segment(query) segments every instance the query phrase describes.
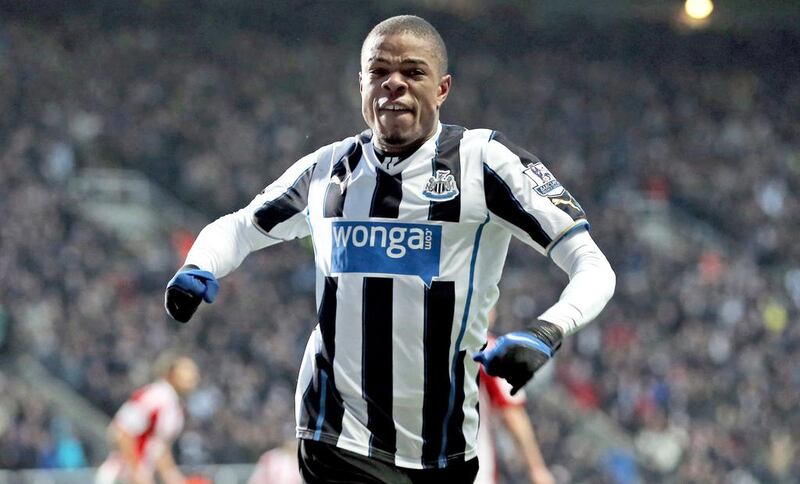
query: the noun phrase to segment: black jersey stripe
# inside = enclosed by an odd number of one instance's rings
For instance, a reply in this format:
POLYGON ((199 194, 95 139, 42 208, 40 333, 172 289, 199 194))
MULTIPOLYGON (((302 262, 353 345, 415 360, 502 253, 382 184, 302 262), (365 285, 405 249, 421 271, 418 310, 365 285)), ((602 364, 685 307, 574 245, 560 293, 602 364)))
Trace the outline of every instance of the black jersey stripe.
POLYGON ((334 165, 331 172, 331 177, 325 193, 325 198, 323 210, 323 216, 327 218, 342 216, 350 175, 355 169, 362 156, 363 149, 361 139, 358 139, 348 153, 339 160, 334 165))
POLYGON ((484 190, 487 207, 491 212, 524 231, 538 244, 542 247, 547 247, 552 240, 544 230, 541 225, 532 214, 525 210, 510 188, 501 177, 485 163, 483 168, 484 176, 484 190))
MULTIPOLYGON (((547 198, 561 210, 569 215, 573 220, 586 219, 586 214, 581 206, 568 190, 564 189, 563 192, 557 195, 548 195, 547 198)), ((502 133, 494 131, 490 137, 490 141, 497 141, 518 157, 522 166, 526 169, 533 163, 542 161, 528 151, 512 142, 502 133)))
POLYGON ((445 201, 430 201, 428 220, 458 222, 460 218, 461 196, 461 189, 460 144, 466 129, 460 126, 450 125, 443 125, 437 144, 436 153, 432 161, 432 176, 436 175, 437 171, 449 171, 454 177, 458 193, 453 199, 445 201))
POLYGON ((303 413, 307 415, 306 428, 314 429, 314 439, 318 441, 323 433, 329 443, 331 438, 336 439, 341 434, 344 409, 342 399, 336 388, 333 367, 333 360, 335 356, 335 338, 336 298, 338 278, 326 276, 318 316, 323 345, 320 353, 315 355, 316 372, 313 378, 312 384, 303 397, 303 413))
POLYGON ((342 431, 342 425, 344 410, 343 400, 336 387, 332 365, 321 354, 317 354, 316 358, 318 371, 315 377, 316 388, 312 402, 318 410, 316 419, 309 428, 314 429, 314 440, 320 440, 320 436, 324 433, 326 441, 337 440, 342 431))
POLYGON ((277 225, 287 220, 298 213, 304 211, 307 205, 308 193, 313 170, 316 165, 312 165, 305 170, 284 193, 274 199, 263 204, 260 208, 256 210, 253 216, 254 223, 265 232, 269 232, 277 225))
POLYGON ((306 429, 314 429, 314 425, 319 414, 317 405, 316 407, 311 398, 315 383, 316 375, 312 375, 303 393, 301 404, 299 410, 300 414, 298 419, 302 426, 304 424, 306 429))
POLYGON ((332 363, 335 355, 336 312, 337 302, 336 296, 338 287, 338 278, 327 276, 324 279, 323 291, 318 312, 318 318, 323 345, 322 352, 326 359, 332 363))
POLYGON ((392 278, 365 277, 363 281, 362 338, 362 380, 363 397, 367 404, 367 428, 371 432, 370 445, 370 453, 377 451, 392 454, 396 453, 396 431, 392 414, 393 402, 393 347, 392 330, 393 282, 392 278))
POLYGON ((341 433, 344 409, 342 398, 336 389, 332 366, 328 360, 319 352, 314 358, 316 370, 310 382, 303 395, 300 422, 305 424, 304 428, 309 429, 312 433, 314 440, 319 440, 323 434, 326 441, 336 441, 341 433))
POLYGON ((526 169, 531 163, 540 162, 541 160, 530 152, 509 140, 503 133, 497 131, 493 131, 490 137, 490 141, 496 141, 504 146, 515 155, 519 157, 521 165, 526 169))
POLYGON ((335 343, 337 302, 338 278, 334 277, 325 277, 324 285, 318 315, 322 344, 321 354, 317 358, 322 381, 322 386, 327 391, 320 396, 320 405, 323 427, 317 427, 317 432, 323 431, 330 437, 338 438, 341 433, 344 410, 343 401, 336 387, 333 365, 336 349, 335 343))
POLYGON ((394 218, 398 218, 400 203, 402 199, 402 172, 392 175, 379 168, 376 171, 376 182, 370 210, 370 217, 394 218))
POLYGON ((424 301, 424 382, 422 436, 423 440, 422 459, 423 465, 433 467, 437 465, 443 437, 443 422, 447 413, 450 384, 450 345, 455 306, 455 283, 451 281, 432 281, 430 288, 425 288, 424 301))
POLYGON ((461 350, 456 358, 455 379, 455 386, 456 391, 453 409, 447 429, 447 434, 446 447, 443 455, 448 456, 461 455, 462 459, 466 448, 466 443, 463 432, 463 425, 465 417, 463 408, 465 397, 464 385, 465 383, 465 368, 464 363, 466 350, 461 350))

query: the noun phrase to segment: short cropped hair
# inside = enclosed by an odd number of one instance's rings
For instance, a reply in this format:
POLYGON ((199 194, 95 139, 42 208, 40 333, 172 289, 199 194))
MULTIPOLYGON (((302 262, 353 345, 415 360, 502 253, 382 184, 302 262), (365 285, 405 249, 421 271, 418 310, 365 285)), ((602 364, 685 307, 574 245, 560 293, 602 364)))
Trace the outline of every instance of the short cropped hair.
POLYGON ((448 73, 448 58, 446 46, 441 36, 434 26, 424 19, 420 17, 412 15, 401 15, 386 19, 375 26, 366 37, 362 45, 361 54, 362 63, 368 41, 375 36, 381 36, 404 33, 410 33, 426 40, 431 44, 432 51, 441 68, 441 74, 448 73))

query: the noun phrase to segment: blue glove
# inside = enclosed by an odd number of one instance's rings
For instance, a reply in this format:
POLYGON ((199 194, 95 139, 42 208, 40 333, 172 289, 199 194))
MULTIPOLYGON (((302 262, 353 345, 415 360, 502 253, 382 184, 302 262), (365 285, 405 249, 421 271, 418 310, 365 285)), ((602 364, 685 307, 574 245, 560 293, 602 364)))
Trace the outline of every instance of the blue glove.
POLYGON ((549 322, 537 321, 529 331, 521 331, 509 333, 498 338, 494 347, 478 353, 473 356, 473 360, 484 365, 487 374, 504 378, 512 385, 511 395, 513 395, 527 384, 537 370, 543 366, 554 354, 560 346, 563 334, 559 327, 549 322))
POLYGON ((165 296, 165 307, 168 314, 174 319, 181 322, 188 322, 202 301, 212 303, 215 299, 219 290, 219 285, 213 274, 207 271, 201 270, 195 265, 186 265, 177 272, 167 285, 165 296))

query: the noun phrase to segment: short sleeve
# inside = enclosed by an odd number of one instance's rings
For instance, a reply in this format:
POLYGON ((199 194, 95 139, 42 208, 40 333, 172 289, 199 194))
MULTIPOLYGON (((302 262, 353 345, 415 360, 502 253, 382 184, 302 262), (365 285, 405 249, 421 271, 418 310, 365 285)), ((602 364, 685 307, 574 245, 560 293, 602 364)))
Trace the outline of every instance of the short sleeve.
POLYGON ((492 216, 492 220, 511 232, 514 236, 544 254, 548 254, 558 242, 574 231, 586 229, 589 225, 582 207, 542 162, 535 156, 507 140, 501 133, 494 132, 488 141, 484 159, 484 190, 487 207, 492 216))

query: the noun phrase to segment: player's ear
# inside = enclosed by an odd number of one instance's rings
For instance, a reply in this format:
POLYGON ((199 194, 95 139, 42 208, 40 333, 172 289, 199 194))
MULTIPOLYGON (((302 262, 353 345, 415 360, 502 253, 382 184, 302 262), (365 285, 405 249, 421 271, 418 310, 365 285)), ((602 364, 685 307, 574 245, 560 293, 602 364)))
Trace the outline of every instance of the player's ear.
POLYGON ((359 86, 359 91, 363 93, 363 82, 362 73, 360 70, 358 74, 359 86))
POLYGON ((446 74, 440 79, 439 84, 437 90, 437 103, 439 107, 443 104, 449 94, 452 83, 452 77, 450 74, 446 74))

